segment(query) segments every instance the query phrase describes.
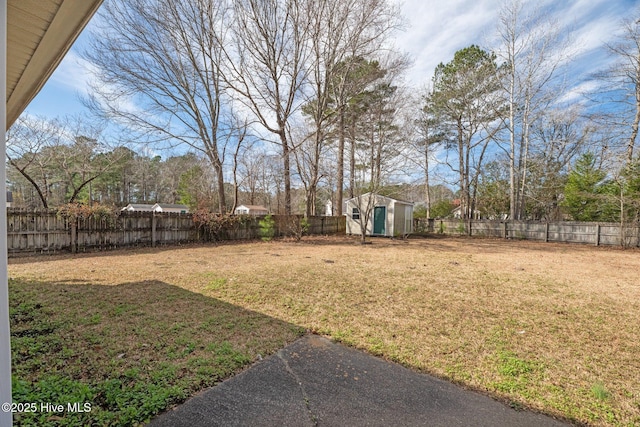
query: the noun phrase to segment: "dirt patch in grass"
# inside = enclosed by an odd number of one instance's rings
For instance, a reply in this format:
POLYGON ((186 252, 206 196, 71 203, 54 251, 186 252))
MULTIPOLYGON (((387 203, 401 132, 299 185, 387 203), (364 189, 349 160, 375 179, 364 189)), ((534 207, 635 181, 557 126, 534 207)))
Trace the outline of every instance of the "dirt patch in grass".
MULTIPOLYGON (((134 326, 139 307, 153 307, 153 292, 135 291, 141 284, 161 282, 179 292, 173 303, 151 311, 173 317, 152 331, 129 335, 130 346, 139 346, 153 336, 179 336, 170 325, 191 310, 191 303, 181 302, 182 294, 228 304, 236 309, 260 313, 265 319, 278 319, 284 324, 309 329, 421 371, 432 373, 511 402, 516 407, 527 407, 579 422, 597 425, 640 425, 640 252, 572 245, 471 239, 374 239, 371 245, 360 245, 350 238, 320 238, 293 242, 254 243, 161 250, 149 249, 101 254, 11 260, 10 276, 17 280, 39 282, 38 294, 47 295, 47 290, 85 288, 103 290, 112 287, 115 297, 120 284, 128 282, 136 307, 123 306, 121 316, 134 326)), ((264 329, 235 340, 224 338, 238 348, 252 340, 261 343, 264 329)), ((100 301, 79 295, 78 308, 100 301)), ((288 341, 292 336, 275 334, 271 343, 288 341)), ((119 302, 109 300, 104 310, 113 310, 119 302)), ((168 366, 181 366, 169 358, 168 366)), ((198 315, 181 323, 196 322, 198 315)), ((86 320, 88 313, 76 316, 86 320)))

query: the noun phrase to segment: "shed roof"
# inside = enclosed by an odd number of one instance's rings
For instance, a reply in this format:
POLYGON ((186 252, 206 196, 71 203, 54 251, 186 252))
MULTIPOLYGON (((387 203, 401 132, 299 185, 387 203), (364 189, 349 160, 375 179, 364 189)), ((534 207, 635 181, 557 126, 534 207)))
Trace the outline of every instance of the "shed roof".
MULTIPOLYGON (((414 203, 412 202, 406 201, 385 196, 379 194, 375 194, 376 198, 381 198, 390 201, 399 202, 405 204, 412 205, 413 207, 414 203)), ((367 197, 373 194, 369 192, 359 196, 360 197, 367 197)), ((358 199, 358 195, 356 197, 346 200, 346 202, 347 202, 358 199)))
POLYGON ((263 206, 259 205, 248 205, 242 204, 244 205, 240 205, 235 209, 242 207, 244 207, 250 210, 262 210, 267 211, 267 208, 263 206))

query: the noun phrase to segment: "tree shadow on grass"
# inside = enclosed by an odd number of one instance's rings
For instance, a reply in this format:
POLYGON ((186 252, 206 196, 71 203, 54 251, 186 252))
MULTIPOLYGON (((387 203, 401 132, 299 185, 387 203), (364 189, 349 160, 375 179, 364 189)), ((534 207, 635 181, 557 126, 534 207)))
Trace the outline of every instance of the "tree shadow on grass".
POLYGON ((15 425, 128 425, 146 421, 156 414, 185 400, 198 391, 211 386, 235 374, 256 360, 273 353, 305 333, 298 326, 159 281, 146 281, 110 286, 61 284, 15 281, 9 283, 13 370, 13 391, 14 403, 47 402, 64 405, 65 411, 15 414, 15 425), (74 413, 66 410, 67 403, 88 403, 91 411, 74 413))

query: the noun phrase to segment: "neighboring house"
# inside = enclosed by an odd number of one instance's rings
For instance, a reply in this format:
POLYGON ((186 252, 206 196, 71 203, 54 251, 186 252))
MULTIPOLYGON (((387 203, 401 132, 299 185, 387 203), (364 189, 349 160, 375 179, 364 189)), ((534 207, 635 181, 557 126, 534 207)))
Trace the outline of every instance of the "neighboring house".
POLYGON ((12 191, 6 191, 6 206, 7 208, 11 208, 13 203, 12 191))
POLYGON ((174 213, 179 213, 183 214, 185 213, 189 213, 189 209, 186 205, 180 204, 166 204, 156 203, 153 207, 153 212, 174 213))
MULTIPOLYGON (((461 219, 462 217, 462 208, 458 205, 451 213, 452 217, 456 219, 461 219)), ((481 213, 477 208, 474 212, 473 219, 477 220, 481 219, 481 213)))
POLYGON ((183 213, 187 213, 190 211, 186 205, 178 204, 163 204, 157 203, 153 205, 149 204, 130 204, 125 207, 121 209, 121 211, 138 212, 146 212, 183 213))
POLYGON ((331 200, 327 200, 325 204, 325 211, 324 215, 327 216, 333 216, 333 204, 331 200))
POLYGON ((147 204, 128 204, 128 205, 122 208, 121 211, 138 212, 151 212, 155 209, 154 208, 155 205, 147 204))
POLYGON ((263 206, 259 205, 241 205, 236 207, 234 213, 237 215, 256 215, 254 216, 267 215, 269 210, 263 206))
MULTIPOLYGON (((336 211, 334 209, 334 205, 332 201, 331 200, 327 200, 325 204, 325 211, 324 216, 332 216, 336 215, 336 211)), ((347 200, 343 199, 342 204, 342 208, 343 216, 346 212, 346 206, 347 200)))
POLYGON ((349 234, 361 235, 361 229, 360 220, 364 221, 364 213, 369 205, 371 212, 366 228, 366 235, 373 236, 403 236, 413 232, 413 203, 394 199, 384 196, 367 193, 364 195, 347 200, 345 213, 346 217, 346 233, 349 234))
MULTIPOLYGON (((463 215, 462 214, 461 200, 459 199, 454 199, 452 202, 454 206, 456 206, 451 212, 450 216, 454 218, 455 219, 462 219, 463 215)), ((471 219, 475 219, 477 220, 481 219, 481 213, 479 210, 475 209, 473 214, 473 218, 471 219)))

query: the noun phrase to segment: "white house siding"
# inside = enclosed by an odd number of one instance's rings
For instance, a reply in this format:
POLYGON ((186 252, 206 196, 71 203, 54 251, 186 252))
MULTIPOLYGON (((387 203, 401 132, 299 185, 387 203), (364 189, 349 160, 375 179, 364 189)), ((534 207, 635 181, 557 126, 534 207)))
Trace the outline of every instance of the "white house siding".
POLYGON ((235 208, 234 214, 239 215, 252 215, 259 216, 268 214, 268 210, 264 207, 259 205, 241 205, 235 208))

